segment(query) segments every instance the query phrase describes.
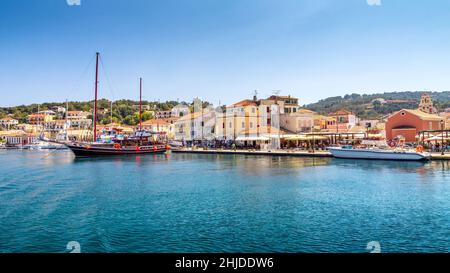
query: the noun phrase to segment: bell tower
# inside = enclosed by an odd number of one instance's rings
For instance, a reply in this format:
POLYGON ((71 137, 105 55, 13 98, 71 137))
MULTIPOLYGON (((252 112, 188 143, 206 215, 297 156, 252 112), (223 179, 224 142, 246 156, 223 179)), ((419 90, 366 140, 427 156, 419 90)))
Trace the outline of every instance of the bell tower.
POLYGON ((438 112, 434 106, 429 94, 427 93, 423 93, 421 99, 419 106, 419 110, 426 113, 430 114, 434 114, 438 112))

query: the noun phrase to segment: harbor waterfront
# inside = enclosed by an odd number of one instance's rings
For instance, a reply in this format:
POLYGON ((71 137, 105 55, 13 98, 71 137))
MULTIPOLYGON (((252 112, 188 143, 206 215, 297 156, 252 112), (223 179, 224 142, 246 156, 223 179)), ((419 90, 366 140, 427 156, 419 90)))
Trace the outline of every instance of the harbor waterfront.
MULTIPOLYGON (((269 151, 251 150, 238 150, 216 149, 200 149, 184 148, 171 150, 175 153, 182 153, 205 154, 223 154, 246 155, 273 156, 281 156, 304 157, 332 157, 332 154, 328 151, 302 151, 280 150, 269 151)), ((450 160, 450 154, 430 153, 432 160, 450 160)))
POLYGON ((236 154, 203 154, 177 153, 101 158, 75 158, 69 150, 42 151, 36 150, 0 150, 0 252, 66 252, 66 244, 71 241, 79 242, 82 252, 351 252, 365 253, 368 242, 375 241, 380 243, 382 252, 448 252, 450 248, 450 196, 449 161, 405 162, 333 159, 328 157, 297 157, 236 154))

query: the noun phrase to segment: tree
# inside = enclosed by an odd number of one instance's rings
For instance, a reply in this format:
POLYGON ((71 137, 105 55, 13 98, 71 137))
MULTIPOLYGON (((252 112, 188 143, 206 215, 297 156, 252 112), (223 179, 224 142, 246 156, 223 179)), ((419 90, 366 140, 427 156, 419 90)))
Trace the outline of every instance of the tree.
POLYGON ((138 117, 135 116, 137 115, 129 115, 124 118, 123 122, 128 125, 133 125, 133 126, 138 124, 138 117))
POLYGON ((144 111, 142 114, 142 121, 145 121, 153 118, 153 112, 149 111, 144 111))

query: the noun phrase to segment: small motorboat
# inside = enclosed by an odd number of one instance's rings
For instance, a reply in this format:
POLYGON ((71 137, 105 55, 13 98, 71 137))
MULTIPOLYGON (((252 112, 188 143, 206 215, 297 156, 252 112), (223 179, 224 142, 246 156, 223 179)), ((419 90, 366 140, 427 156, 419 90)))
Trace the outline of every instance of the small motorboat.
POLYGON ((346 146, 342 147, 329 147, 328 149, 334 157, 338 158, 357 159, 385 160, 393 160, 416 161, 420 161, 429 160, 431 157, 430 153, 424 152, 419 146, 416 150, 396 149, 368 148, 354 148, 350 146, 346 146))

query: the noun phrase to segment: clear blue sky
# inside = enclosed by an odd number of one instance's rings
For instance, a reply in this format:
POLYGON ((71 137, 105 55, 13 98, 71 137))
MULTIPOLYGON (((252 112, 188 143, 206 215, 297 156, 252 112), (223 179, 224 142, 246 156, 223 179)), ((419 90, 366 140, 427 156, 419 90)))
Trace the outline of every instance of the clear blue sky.
POLYGON ((367 93, 408 90, 450 90, 450 0, 421 1, 399 0, 381 0, 380 6, 370 6, 365 0, 81 0, 81 6, 69 6, 65 0, 3 0, 0 5, 0 107, 37 102, 91 99, 94 73, 93 64, 83 73, 96 51, 100 51, 110 80, 109 85, 104 72, 100 75, 100 96, 113 99, 125 98, 138 99, 138 77, 144 77, 144 98, 154 100, 190 100, 196 96, 214 103, 230 103, 252 95, 252 91, 258 89, 261 96, 269 96, 275 89, 299 97, 301 104, 313 102, 322 98, 354 92, 367 93))

